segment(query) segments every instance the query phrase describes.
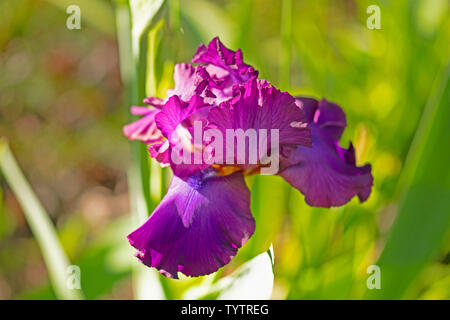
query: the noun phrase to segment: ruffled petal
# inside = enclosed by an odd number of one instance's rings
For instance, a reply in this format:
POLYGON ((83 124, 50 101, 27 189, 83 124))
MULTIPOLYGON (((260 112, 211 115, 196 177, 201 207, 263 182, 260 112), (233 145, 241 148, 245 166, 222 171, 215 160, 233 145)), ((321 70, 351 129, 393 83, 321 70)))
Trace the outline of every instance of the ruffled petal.
POLYGON ((335 141, 339 141, 346 126, 346 117, 344 112, 340 106, 324 99, 318 101, 312 98, 304 97, 297 97, 297 103, 304 113, 308 123, 314 123, 330 136, 335 141))
POLYGON ((148 146, 149 153, 151 157, 158 161, 161 165, 163 167, 170 165, 170 164, 169 141, 165 140, 158 143, 152 144, 148 146))
POLYGON ((236 255, 237 251, 253 234, 255 227, 255 222, 250 211, 250 192, 246 186, 242 173, 236 173, 226 177, 218 176, 210 169, 184 180, 174 176, 170 187, 166 195, 150 217, 142 226, 128 236, 131 245, 139 251, 137 256, 145 265, 156 268, 167 277, 176 278, 178 270, 188 276, 197 276, 209 274, 216 271, 229 262, 236 255))
POLYGON ((254 77, 258 77, 258 72, 251 66, 243 62, 243 55, 241 50, 233 51, 225 47, 217 36, 206 46, 202 44, 198 49, 192 60, 193 63, 201 63, 218 67, 216 68, 209 68, 208 70, 212 74, 216 74, 218 77, 223 78, 229 76, 234 84, 242 83, 254 77), (217 68, 223 69, 218 71, 217 68))
POLYGON ((151 106, 161 109, 163 106, 165 102, 163 99, 156 97, 146 97, 148 98, 144 98, 143 103, 144 103, 151 106))
POLYGON ((147 144, 159 141, 163 138, 160 131, 156 126, 155 117, 160 111, 159 109, 143 107, 132 107, 131 112, 135 115, 142 115, 142 118, 127 125, 123 127, 123 133, 131 140, 137 140, 143 142, 147 144))
POLYGON ((177 94, 182 101, 189 101, 193 95, 197 95, 206 98, 215 98, 211 91, 211 86, 216 86, 214 79, 209 75, 204 66, 194 66, 184 63, 175 65, 174 74, 174 80, 175 84, 174 88, 167 91, 167 98, 177 94))
POLYGON ((347 150, 340 147, 338 141, 345 127, 345 115, 340 107, 325 100, 316 103, 310 99, 302 99, 302 109, 311 122, 308 127, 311 131, 312 139, 312 148, 299 147, 285 159, 283 159, 282 170, 279 175, 305 195, 305 201, 312 206, 323 207, 342 206, 356 196, 363 202, 369 197, 373 183, 370 164, 360 167, 355 165, 355 153, 352 143, 347 150))
POLYGON ((144 103, 161 109, 171 96, 177 95, 182 100, 186 102, 190 100, 194 95, 200 96, 211 105, 216 105, 232 97, 232 88, 234 85, 241 84, 252 78, 257 77, 258 73, 253 67, 244 63, 241 50, 235 52, 225 47, 218 38, 214 38, 207 47, 202 44, 198 49, 192 61, 204 64, 195 66, 185 63, 175 64, 174 73, 174 88, 167 91, 167 96, 164 100, 156 97, 149 97, 144 99, 144 103))
POLYGON ((178 95, 182 100, 187 101, 191 98, 194 93, 194 85, 196 81, 196 68, 189 64, 184 63, 180 63, 175 65, 174 72, 174 88, 167 91, 167 96, 170 97, 174 95, 178 95))
MULTIPOLYGON (((256 130, 257 140, 267 139, 267 150, 259 150, 258 155, 265 154, 269 154, 272 149, 271 132, 272 128, 278 130, 279 153, 284 154, 289 148, 294 149, 299 145, 308 146, 312 145, 309 131, 306 127, 306 123, 301 109, 296 105, 295 100, 291 95, 286 92, 282 92, 262 80, 253 79, 243 84, 234 88, 234 98, 228 101, 221 103, 219 107, 211 109, 208 117, 209 123, 209 128, 218 128, 222 133, 223 137, 227 136, 226 132, 230 129, 236 130, 241 129, 245 132, 250 129, 256 130)), ((246 142, 246 157, 249 157, 249 144, 246 142)), ((238 157, 237 144, 235 144, 235 157, 238 157)), ((226 152, 226 141, 224 144, 224 155, 226 152)))
MULTIPOLYGON (((205 103, 201 97, 195 95, 187 102, 182 101, 176 94, 170 98, 161 111, 155 118, 156 125, 167 139, 169 143, 168 153, 169 157, 169 161, 174 174, 181 177, 185 177, 210 166, 201 159, 198 164, 195 160, 196 147, 201 150, 202 145, 195 145, 193 134, 194 125, 197 120, 201 125, 203 129, 207 120, 207 115, 211 106, 205 103)), ((168 158, 165 154, 163 158, 168 158)))

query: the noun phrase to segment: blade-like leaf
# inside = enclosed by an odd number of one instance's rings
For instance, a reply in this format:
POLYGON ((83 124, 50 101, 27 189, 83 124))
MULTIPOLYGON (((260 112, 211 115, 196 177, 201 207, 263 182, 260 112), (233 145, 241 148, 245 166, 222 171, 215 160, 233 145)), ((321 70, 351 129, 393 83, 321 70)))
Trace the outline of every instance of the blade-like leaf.
MULTIPOLYGON (((155 18, 165 1, 161 0, 130 0, 128 8, 122 3, 116 3, 116 14, 118 33, 122 35, 119 39, 121 73, 125 81, 128 100, 128 106, 135 104, 141 104, 143 98, 148 94, 154 94, 155 82, 155 62, 158 32, 163 22, 155 18), (146 93, 146 82, 151 89, 146 93), (148 43, 143 42, 148 35, 148 43), (125 13, 129 8, 129 16, 125 13), (126 68, 131 68, 131 71, 126 68)), ((128 172, 134 228, 143 223, 159 200, 157 197, 151 197, 158 189, 161 194, 160 176, 151 174, 148 151, 145 145, 135 141, 132 146, 133 161, 128 172)), ((164 299, 165 295, 157 272, 144 266, 136 259, 133 263, 133 280, 134 294, 137 299, 164 299)), ((156 170, 152 170, 154 174, 156 170)))
POLYGON ((392 228, 384 250, 378 262, 381 272, 381 290, 374 290, 368 294, 368 298, 395 299, 403 298, 407 290, 421 270, 435 257, 450 227, 450 173, 446 167, 450 162, 450 152, 447 146, 450 139, 450 110, 448 102, 450 91, 449 75, 450 70, 450 64, 439 79, 436 93, 429 102, 425 109, 420 126, 414 139, 404 171, 403 176, 399 182, 401 199, 397 218, 392 228))
POLYGON ((147 29, 151 26, 154 21, 156 15, 164 3, 164 0, 130 0, 129 3, 131 14, 132 26, 131 35, 132 33, 133 48, 134 50, 139 48, 139 42, 147 29))
POLYGON ((281 52, 280 57, 280 84, 281 88, 286 90, 290 89, 290 79, 291 65, 292 25, 292 0, 283 0, 282 3, 281 26, 280 34, 282 42, 281 52))
POLYGON ((0 140, 0 170, 17 198, 22 208, 27 221, 41 250, 55 294, 59 299, 83 299, 82 291, 77 289, 72 289, 67 286, 67 276, 69 261, 60 243, 54 227, 48 215, 22 173, 16 161, 5 140, 0 140))

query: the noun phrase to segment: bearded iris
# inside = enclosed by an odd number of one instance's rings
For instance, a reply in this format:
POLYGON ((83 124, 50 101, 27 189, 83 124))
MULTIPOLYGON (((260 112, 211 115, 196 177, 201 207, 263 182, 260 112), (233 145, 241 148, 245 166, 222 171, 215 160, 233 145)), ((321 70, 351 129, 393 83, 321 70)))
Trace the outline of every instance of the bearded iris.
POLYGON ((346 124, 345 114, 339 106, 324 100, 318 101, 310 98, 294 97, 271 86, 269 82, 258 78, 258 72, 251 66, 244 63, 242 52, 229 50, 216 37, 207 46, 201 45, 192 59, 193 65, 184 63, 176 65, 174 73, 174 88, 169 90, 165 99, 151 97, 144 100, 149 107, 132 107, 131 112, 144 117, 124 127, 124 133, 130 140, 138 140, 148 145, 150 155, 164 166, 170 166, 174 175, 166 195, 145 223, 128 236, 131 245, 138 250, 137 256, 145 265, 155 268, 167 277, 176 278, 178 272, 191 276, 205 275, 216 271, 230 261, 255 231, 255 222, 250 210, 250 191, 245 184, 245 176, 261 173, 268 167, 267 155, 276 156, 279 161, 279 169, 276 173, 305 195, 306 202, 312 206, 327 207, 343 205, 357 195, 362 202, 369 197, 373 181, 370 165, 358 168, 355 164, 355 154, 352 144, 347 150, 338 145, 346 124), (253 129, 258 145, 258 154, 250 158, 250 142, 240 149, 232 143, 231 158, 229 144, 214 144, 218 136, 226 136, 230 130, 246 132, 253 129), (214 137, 200 140, 195 139, 195 131, 198 126, 205 132, 215 132, 214 137), (216 161, 218 154, 227 154, 227 161, 216 161), (276 132, 276 136, 264 134, 268 132, 276 132))

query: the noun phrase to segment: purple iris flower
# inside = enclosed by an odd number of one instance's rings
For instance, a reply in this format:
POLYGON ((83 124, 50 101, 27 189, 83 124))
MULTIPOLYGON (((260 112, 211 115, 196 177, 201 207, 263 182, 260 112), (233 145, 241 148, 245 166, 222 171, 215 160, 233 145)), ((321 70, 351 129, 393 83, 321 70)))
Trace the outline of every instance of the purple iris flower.
MULTIPOLYGON (((356 195, 363 202, 369 197, 372 184, 371 165, 360 167, 355 166, 355 154, 352 145, 347 149, 341 148, 338 143, 346 124, 345 115, 340 107, 325 100, 319 102, 309 98, 294 98, 289 93, 280 91, 264 80, 258 78, 258 71, 243 62, 242 52, 229 50, 215 37, 208 46, 200 45, 192 61, 200 65, 176 64, 174 75, 175 87, 169 90, 165 99, 151 97, 144 100, 152 107, 146 108, 132 107, 132 113, 144 116, 139 120, 124 127, 124 134, 132 140, 139 140, 148 145, 150 155, 164 166, 170 166, 174 174, 167 193, 155 210, 144 224, 128 236, 131 245, 138 250, 137 256, 145 265, 155 268, 167 277, 177 278, 178 271, 191 277, 209 274, 230 262, 240 248, 252 235, 255 229, 255 222, 250 210, 250 192, 245 183, 245 176, 264 172, 270 164, 267 160, 275 155, 280 164, 275 172, 304 194, 307 203, 313 206, 329 207, 343 205, 356 195), (247 142, 241 150, 237 143, 227 144, 218 144, 217 136, 228 136, 229 132, 241 134, 247 142), (251 139, 258 142, 257 147, 252 148, 251 139), (204 139, 197 140, 198 131, 204 139)), ((237 134, 231 139, 239 139, 237 134)))

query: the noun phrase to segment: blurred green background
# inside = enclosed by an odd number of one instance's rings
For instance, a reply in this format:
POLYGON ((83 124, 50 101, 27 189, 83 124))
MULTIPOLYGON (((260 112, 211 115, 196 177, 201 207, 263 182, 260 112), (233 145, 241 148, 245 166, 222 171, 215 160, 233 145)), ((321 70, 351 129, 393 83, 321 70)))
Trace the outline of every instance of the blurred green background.
MULTIPOLYGON (((372 163, 375 182, 371 198, 361 206, 356 199, 341 208, 326 209, 312 208, 304 203, 303 196, 278 177, 254 177, 247 181, 252 190, 252 208, 257 225, 255 234, 230 264, 211 277, 173 281, 142 268, 138 272, 132 250, 125 237, 135 225, 131 218, 126 170, 131 160, 130 147, 120 128, 129 121, 129 102, 121 77, 128 72, 127 65, 120 66, 115 11, 125 1, 79 0, 17 0, 0 2, 0 137, 6 137, 24 173, 55 225, 62 245, 71 263, 80 266, 82 288, 87 299, 116 299, 139 298, 136 281, 153 295, 161 289, 167 298, 191 297, 192 286, 207 286, 274 245, 274 276, 273 299, 350 299, 373 298, 404 299, 450 299, 450 131, 450 90, 449 81, 450 5, 447 0, 341 1, 206 0, 166 1, 161 45, 156 61, 162 61, 155 66, 156 87, 147 89, 161 95, 170 87, 173 64, 190 60, 198 45, 218 36, 230 49, 242 48, 245 60, 276 86, 291 93, 324 97, 341 105, 347 114, 348 127, 341 142, 344 147, 353 140, 359 164, 372 163), (81 7, 82 30, 67 30, 65 7, 76 3, 81 7), (374 263, 381 267, 381 290, 367 290, 368 267, 374 263), (381 30, 371 30, 366 25, 368 5, 378 5, 381 11, 381 30)), ((45 263, 19 204, 5 179, 0 178, 0 299, 54 299, 56 295, 50 284, 45 263)))

